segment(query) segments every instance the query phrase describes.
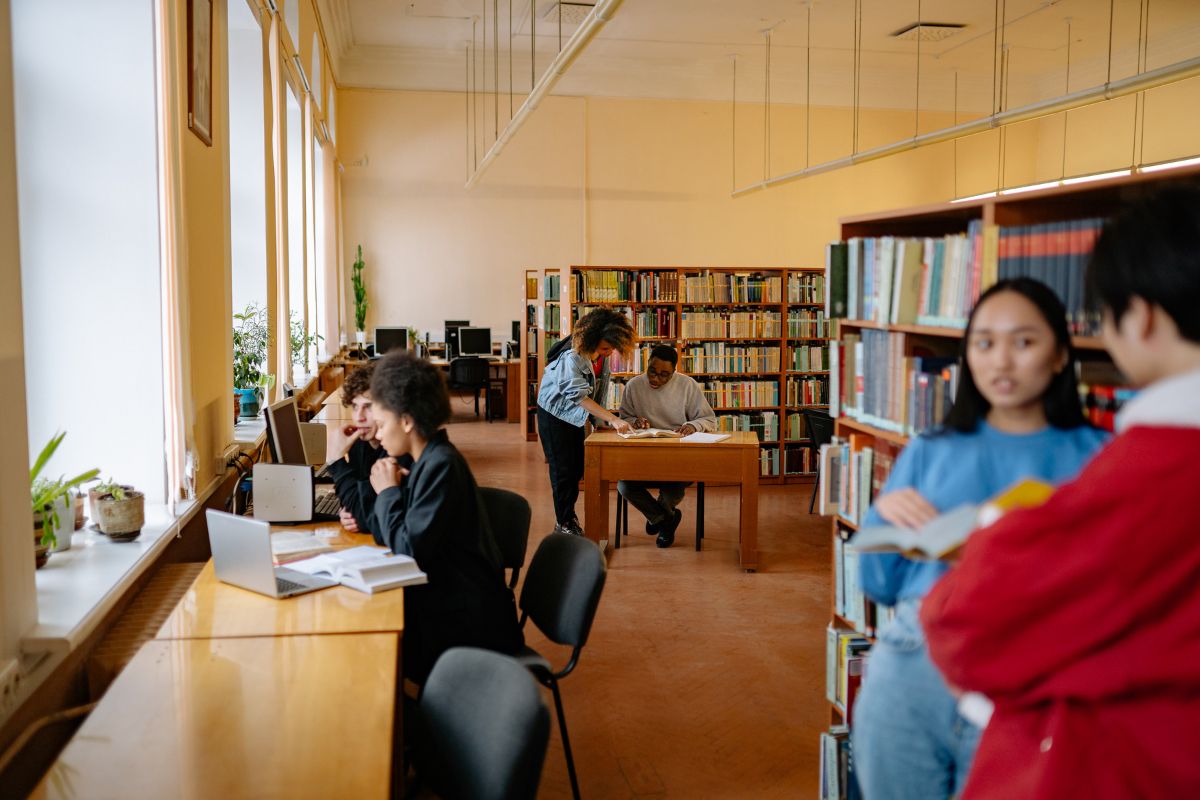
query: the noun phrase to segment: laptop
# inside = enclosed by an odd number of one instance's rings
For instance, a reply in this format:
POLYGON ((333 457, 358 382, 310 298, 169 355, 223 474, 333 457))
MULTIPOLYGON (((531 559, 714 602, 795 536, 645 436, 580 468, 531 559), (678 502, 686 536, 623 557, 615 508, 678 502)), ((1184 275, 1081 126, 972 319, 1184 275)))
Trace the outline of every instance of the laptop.
MULTIPOLYGON (((267 406, 264 415, 273 463, 300 466, 314 464, 314 456, 317 463, 324 464, 325 426, 319 423, 307 425, 300 423, 295 398, 291 397, 267 406)), ((323 467, 311 480, 312 511, 300 514, 288 513, 270 521, 282 522, 337 521, 340 507, 332 482, 332 477, 327 475, 322 483, 323 467)), ((267 511, 268 518, 274 515, 267 511)), ((265 510, 268 504, 261 504, 265 510)))
POLYGON ((337 585, 334 580, 309 575, 283 567, 274 567, 270 538, 270 526, 268 522, 209 509, 206 513, 210 542, 216 577, 221 581, 262 594, 280 599, 337 585))

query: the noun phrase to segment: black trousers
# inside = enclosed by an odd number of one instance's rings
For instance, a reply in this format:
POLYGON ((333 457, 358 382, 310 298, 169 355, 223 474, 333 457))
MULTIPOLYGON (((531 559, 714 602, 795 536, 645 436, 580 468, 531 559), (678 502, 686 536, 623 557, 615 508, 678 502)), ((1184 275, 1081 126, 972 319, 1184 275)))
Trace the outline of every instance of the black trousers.
POLYGON ((548 463, 556 520, 560 524, 565 524, 576 518, 575 506, 579 492, 578 485, 584 474, 584 449, 585 429, 566 423, 539 407, 537 413, 539 438, 548 463))

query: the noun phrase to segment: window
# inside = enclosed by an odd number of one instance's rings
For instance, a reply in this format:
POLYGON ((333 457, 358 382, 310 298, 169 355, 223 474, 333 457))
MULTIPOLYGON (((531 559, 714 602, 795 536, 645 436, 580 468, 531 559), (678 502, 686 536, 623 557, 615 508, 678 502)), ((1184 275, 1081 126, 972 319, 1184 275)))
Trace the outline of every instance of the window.
MULTIPOLYGON (((304 325, 307 295, 305 264, 304 185, 303 121, 300 103, 295 90, 289 83, 285 92, 286 104, 285 131, 286 153, 286 204, 289 312, 291 326, 304 325)), ((297 380, 305 371, 302 361, 298 366, 296 361, 301 358, 301 353, 292 353, 293 378, 297 380)))
POLYGON ((312 37, 311 58, 311 72, 310 76, 312 96, 319 106, 323 106, 322 78, 321 42, 318 33, 314 32, 312 37))
POLYGON ((232 280, 232 308, 236 313, 252 303, 267 307, 267 238, 265 148, 265 115, 266 99, 261 78, 263 67, 263 36, 258 19, 244 1, 237 0, 229 4, 228 19, 229 159, 232 280))

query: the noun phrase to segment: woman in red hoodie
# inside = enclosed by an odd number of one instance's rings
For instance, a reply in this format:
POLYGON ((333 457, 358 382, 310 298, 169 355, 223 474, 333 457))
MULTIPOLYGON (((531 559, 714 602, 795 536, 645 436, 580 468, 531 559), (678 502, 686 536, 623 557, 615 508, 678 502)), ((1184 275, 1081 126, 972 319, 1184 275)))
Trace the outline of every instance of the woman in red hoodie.
POLYGON ((1118 435, 1074 481, 1063 486, 1042 508, 1014 512, 970 538, 959 562, 927 595, 920 614, 932 658, 950 684, 989 695, 996 708, 978 748, 962 798, 1194 798, 1200 790, 1200 529, 1195 493, 1200 485, 1200 188, 1173 188, 1135 204, 1108 223, 1097 244, 1087 276, 1102 306, 1104 344, 1130 382, 1143 389, 1117 417, 1118 435))

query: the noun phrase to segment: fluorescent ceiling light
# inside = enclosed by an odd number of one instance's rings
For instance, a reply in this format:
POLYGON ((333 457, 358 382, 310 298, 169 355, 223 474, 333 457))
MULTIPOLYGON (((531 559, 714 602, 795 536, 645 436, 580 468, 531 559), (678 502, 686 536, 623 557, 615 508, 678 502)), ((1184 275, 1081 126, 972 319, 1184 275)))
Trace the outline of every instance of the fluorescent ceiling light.
POLYGON ((1200 165, 1200 156, 1191 158, 1149 165, 1145 165, 1138 168, 1139 172, 1143 173, 1160 171, 1196 165, 1200 165))
POLYGON ((1132 173, 1131 169, 1119 170, 1069 178, 1061 180, 1062 185, 1073 185, 1095 181, 1128 176, 1132 173))
POLYGON ((1015 187, 999 191, 1001 195, 1010 195, 1051 188, 1056 187, 1060 185, 1060 181, 1054 181, 1015 187))
POLYGON ((993 191, 980 194, 958 198, 951 201, 953 203, 962 203, 991 198, 996 196, 997 192, 993 191))

